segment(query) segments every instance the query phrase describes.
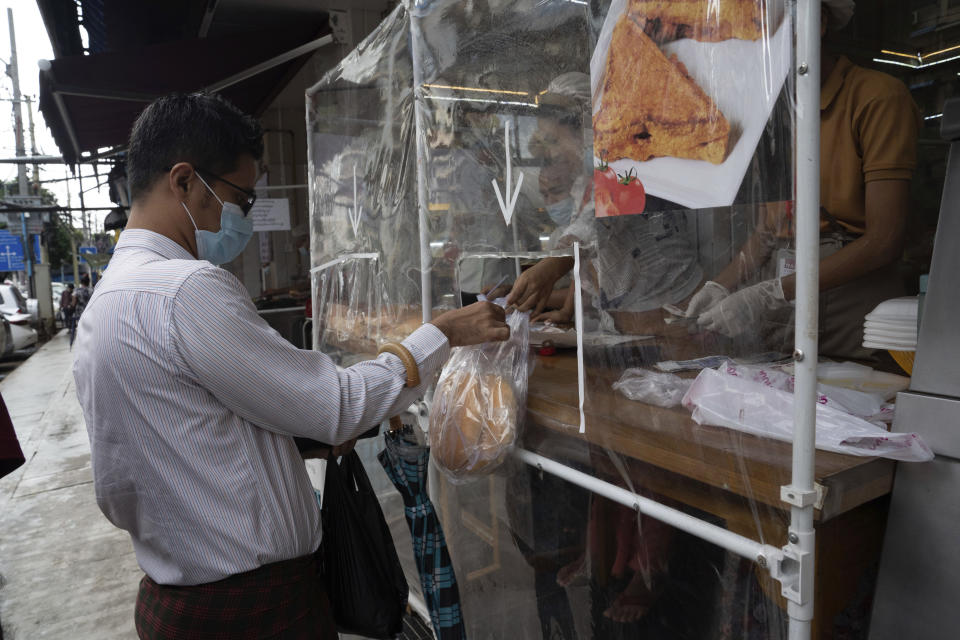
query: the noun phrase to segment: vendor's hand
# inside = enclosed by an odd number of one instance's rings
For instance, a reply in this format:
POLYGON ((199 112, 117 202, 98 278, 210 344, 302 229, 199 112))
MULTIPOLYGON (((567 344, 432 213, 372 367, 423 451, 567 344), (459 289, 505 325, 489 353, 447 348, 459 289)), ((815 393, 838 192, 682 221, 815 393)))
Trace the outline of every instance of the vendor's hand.
POLYGON ((514 284, 507 301, 507 305, 516 307, 520 312, 533 311, 533 316, 539 315, 547 303, 557 281, 573 267, 573 258, 563 257, 553 257, 544 259, 523 272, 514 284))
POLYGON ((334 459, 341 456, 347 455, 352 452, 358 439, 354 438, 334 447, 330 450, 330 459, 334 459))
POLYGON ((508 339, 511 333, 505 322, 505 312, 503 308, 490 302, 478 302, 465 307, 447 312, 430 321, 447 336, 451 347, 479 344, 494 341, 504 341, 508 339))
POLYGON ((703 287, 693 295, 686 309, 686 317, 698 317, 702 313, 730 295, 729 291, 723 286, 713 281, 707 281, 703 287))
POLYGON ((557 325, 570 324, 573 318, 573 310, 561 309, 541 313, 531 319, 532 322, 550 322, 557 325))
POLYGON ((756 331, 760 322, 767 313, 787 304, 780 279, 772 279, 737 291, 724 298, 707 310, 699 315, 697 323, 702 328, 720 333, 732 339, 749 331, 756 331))
POLYGON ((484 286, 481 292, 488 300, 495 300, 507 294, 510 290, 510 284, 498 285, 494 290, 493 285, 484 286))

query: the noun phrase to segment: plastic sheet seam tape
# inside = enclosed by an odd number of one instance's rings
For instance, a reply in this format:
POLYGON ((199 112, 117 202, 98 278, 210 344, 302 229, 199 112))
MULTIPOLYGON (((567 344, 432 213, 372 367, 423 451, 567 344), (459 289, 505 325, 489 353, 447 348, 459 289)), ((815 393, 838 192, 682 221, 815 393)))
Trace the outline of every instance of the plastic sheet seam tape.
POLYGON ((577 342, 577 362, 578 390, 579 396, 578 400, 580 423, 579 433, 585 433, 584 399, 585 395, 583 348, 583 310, 580 265, 580 243, 575 241, 573 245, 574 255, 574 285, 576 290, 575 303, 575 319, 577 342))
POLYGON ((344 262, 351 259, 362 259, 379 260, 379 253, 352 253, 342 255, 318 266, 311 268, 310 273, 312 275, 322 271, 330 267, 344 262))

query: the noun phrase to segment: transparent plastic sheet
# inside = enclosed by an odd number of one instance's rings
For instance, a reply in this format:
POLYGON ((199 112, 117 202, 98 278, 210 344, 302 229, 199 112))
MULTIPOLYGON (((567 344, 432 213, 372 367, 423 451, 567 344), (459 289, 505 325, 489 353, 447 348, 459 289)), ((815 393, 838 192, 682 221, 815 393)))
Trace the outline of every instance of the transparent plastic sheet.
MULTIPOLYGON (((321 83, 310 99, 312 205, 315 266, 357 251, 381 253, 381 262, 344 261, 333 270, 380 273, 379 302, 356 302, 356 306, 416 307, 428 292, 434 311, 466 304, 498 281, 514 286, 518 272, 554 278, 575 241, 581 243, 583 323, 575 328, 567 301, 571 268, 554 280, 551 300, 530 326, 535 355, 520 446, 754 540, 780 547, 786 540, 789 509, 780 499, 780 487, 790 483, 790 444, 725 428, 697 425, 688 409, 632 400, 612 388, 626 371, 714 356, 746 363, 778 361, 793 351, 793 309, 770 282, 792 269, 794 97, 791 2, 729 0, 673 3, 546 0, 407 2, 321 83), (701 126, 715 132, 723 116, 729 135, 719 156, 677 157, 669 140, 647 159, 599 157, 594 137, 595 118, 617 89, 606 90, 607 59, 617 48, 613 31, 625 15, 639 27, 645 51, 682 86, 664 91, 669 113, 708 114, 701 126), (586 431, 579 434, 576 328, 584 339, 586 431), (359 238, 351 227, 354 163, 365 171, 359 238), (430 292, 420 289, 421 231, 428 251, 430 292), (653 16, 667 5, 683 8, 679 15, 653 16)), ((510 457, 494 472, 462 484, 431 472, 431 494, 442 519, 459 582, 469 637, 592 637, 785 638, 786 606, 777 583, 756 565, 510 457)), ((827 540, 848 518, 859 517, 871 537, 882 533, 882 516, 869 489, 893 471, 881 462, 824 452, 817 455, 818 480, 827 491, 817 505, 827 540)), ((855 565, 821 613, 829 618, 861 604, 855 583, 869 557, 851 551, 855 565)), ((851 341, 829 312, 821 318, 823 355, 846 360, 851 341)), ((866 385, 873 375, 838 370, 843 386, 866 385)), ((357 356, 357 345, 327 342, 326 347, 346 361, 357 356)), ((351 289, 317 293, 351 309, 351 289)), ((825 237, 821 254, 828 256, 847 240, 825 237)), ((372 347, 379 333, 367 315, 367 343, 372 347)), ((675 372, 692 383, 698 369, 675 372)), ((662 135, 648 125, 638 139, 662 135)))
MULTIPOLYGON (((306 93, 314 343, 343 367, 374 356, 381 339, 400 340, 421 324, 422 316, 416 193, 411 55, 409 49, 409 16, 399 7, 353 52, 306 93)), ((413 547, 401 496, 376 459, 384 444, 379 437, 357 441, 356 448, 379 499, 413 598, 423 599, 413 547)), ((316 487, 322 483, 323 471, 310 469, 316 487)))
MULTIPOLYGON (((793 107, 791 18, 784 3, 666 3, 616 2, 591 5, 591 83, 588 95, 562 88, 538 117, 538 129, 551 131, 551 153, 543 153, 538 187, 548 208, 561 192, 575 207, 570 221, 555 236, 560 244, 581 242, 586 429, 580 436, 574 349, 540 353, 531 384, 523 447, 750 539, 778 546, 785 544, 789 510, 780 500, 779 486, 790 482, 790 444, 697 424, 668 391, 691 385, 696 373, 681 372, 665 387, 656 372, 656 363, 712 356, 751 358, 762 353, 791 353, 793 308, 784 301, 775 303, 773 318, 760 309, 725 333, 698 323, 698 313, 685 313, 692 296, 729 265, 747 287, 776 278, 776 266, 755 264, 744 245, 790 249, 789 202, 793 197, 793 107), (644 399, 631 400, 613 386, 630 370, 651 371, 642 380, 644 399), (755 38, 729 37, 725 23, 742 17, 746 9, 755 38), (629 143, 615 146, 617 136, 632 136, 646 146, 634 157, 629 143), (699 145, 727 127, 720 152, 699 145), (707 37, 688 37, 712 22, 722 25, 707 37), (585 114, 578 133, 569 123, 577 106, 585 114), (559 153, 566 153, 567 175, 554 171, 559 153), (656 12, 675 12, 673 28, 656 12)), ((570 612, 588 615, 590 630, 574 629, 577 637, 785 637, 787 616, 777 583, 753 563, 610 500, 530 469, 507 490, 508 508, 524 523, 522 545, 546 575, 538 578, 538 615, 545 635, 570 612), (577 611, 577 594, 571 585, 590 603, 587 612, 577 611), (534 513, 527 522, 520 514, 525 507, 534 513)))
POLYGON ((525 413, 527 383, 530 371, 529 336, 529 313, 512 312, 506 319, 512 335, 506 342, 456 348, 445 365, 433 397, 430 426, 430 443, 433 462, 454 482, 466 482, 492 472, 501 465, 516 443, 525 413))
POLYGON ((378 341, 401 339, 420 325, 422 319, 418 225, 413 146, 414 133, 411 55, 409 49, 409 18, 402 8, 395 10, 374 33, 308 91, 306 96, 314 304, 314 343, 339 355, 375 353, 378 341))

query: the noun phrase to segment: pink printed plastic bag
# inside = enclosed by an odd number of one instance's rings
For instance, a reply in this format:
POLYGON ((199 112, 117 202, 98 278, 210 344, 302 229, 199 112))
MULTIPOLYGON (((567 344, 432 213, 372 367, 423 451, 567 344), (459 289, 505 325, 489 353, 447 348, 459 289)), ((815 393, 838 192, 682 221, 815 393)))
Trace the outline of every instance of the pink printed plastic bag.
MULTIPOLYGON (((727 367, 721 366, 719 370, 705 369, 698 376, 683 400, 683 405, 693 412, 692 418, 699 424, 725 427, 760 436, 789 442, 793 440, 794 397, 792 393, 727 372, 727 367)), ((817 403, 816 412, 816 445, 818 449, 859 456, 878 456, 904 461, 930 461, 935 456, 916 433, 891 433, 876 425, 826 404, 817 403)))

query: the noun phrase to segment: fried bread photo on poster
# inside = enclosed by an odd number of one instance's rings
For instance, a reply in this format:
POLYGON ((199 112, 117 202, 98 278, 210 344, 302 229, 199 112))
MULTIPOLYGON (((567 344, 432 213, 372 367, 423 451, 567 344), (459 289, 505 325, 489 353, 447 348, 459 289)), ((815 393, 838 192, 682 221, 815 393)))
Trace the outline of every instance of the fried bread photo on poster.
POLYGON ((782 0, 612 0, 591 59, 595 169, 594 182, 597 217, 643 213, 651 196, 677 204, 676 208, 695 209, 733 205, 764 130, 773 113, 792 62, 791 21, 782 0))

